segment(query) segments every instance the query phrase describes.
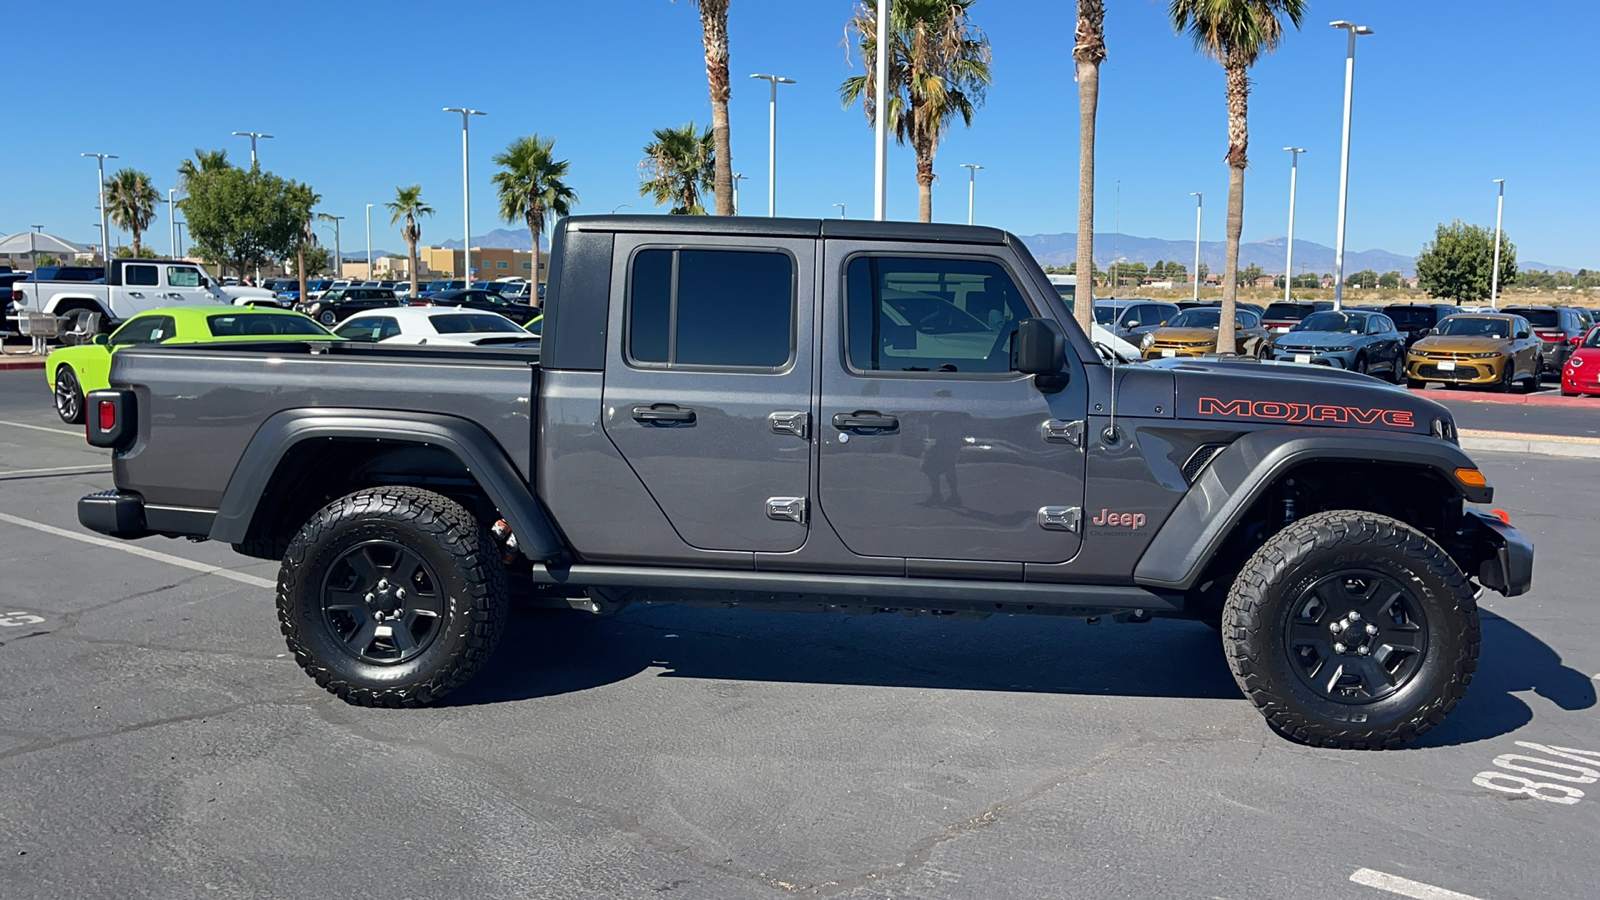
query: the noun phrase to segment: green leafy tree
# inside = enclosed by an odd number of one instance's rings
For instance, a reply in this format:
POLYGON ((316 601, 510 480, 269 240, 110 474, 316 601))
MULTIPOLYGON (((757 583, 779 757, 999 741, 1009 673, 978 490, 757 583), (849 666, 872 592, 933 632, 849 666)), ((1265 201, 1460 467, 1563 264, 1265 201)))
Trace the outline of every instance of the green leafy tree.
POLYGON ((1392 270, 1381 275, 1378 279, 1378 287, 1385 289, 1398 289, 1402 283, 1402 277, 1400 272, 1396 270, 1392 270))
POLYGON ((299 195, 290 196, 293 189, 305 187, 258 169, 246 170, 231 166, 198 172, 189 180, 188 196, 179 203, 186 216, 191 243, 190 252, 204 261, 242 276, 272 259, 288 258, 303 239, 300 235, 308 225, 309 204, 299 195))
POLYGON ((698 5, 702 27, 702 39, 712 113, 712 130, 714 148, 712 190, 717 215, 733 215, 733 187, 728 104, 730 97, 728 18, 730 0, 690 0, 698 5))
POLYGON ((113 174, 105 183, 106 211, 113 223, 131 233, 132 253, 133 257, 141 257, 142 242, 141 238, 155 217, 155 209, 160 200, 160 196, 147 174, 130 168, 124 168, 113 174))
POLYGON ((676 215, 705 215, 700 200, 701 192, 711 189, 715 162, 714 138, 710 127, 699 133, 691 122, 678 128, 657 129, 653 132, 654 140, 644 146, 645 157, 640 164, 641 181, 639 196, 650 198, 657 206, 670 205, 669 213, 676 215))
MULTIPOLYGON (((1493 230, 1462 223, 1458 218, 1449 225, 1439 224, 1433 240, 1425 244, 1417 259, 1417 270, 1420 286, 1432 296, 1463 302, 1479 301, 1490 296, 1494 249, 1493 230)), ((1505 288, 1517 280, 1516 249, 1506 234, 1501 232, 1501 249, 1500 284, 1505 288)))
POLYGON ((117 246, 113 252, 114 258, 157 258, 158 254, 150 248, 141 246, 136 250, 133 248, 125 246, 117 246))
POLYGON ((840 86, 840 97, 846 108, 860 100, 869 123, 874 124, 881 104, 898 143, 911 145, 916 161, 920 221, 931 222, 931 188, 935 178, 933 162, 938 145, 958 115, 969 128, 976 110, 982 106, 991 79, 989 38, 970 21, 969 9, 977 0, 894 0, 890 8, 890 45, 888 49, 887 104, 876 98, 877 0, 863 0, 846 25, 847 41, 853 34, 855 45, 864 62, 865 74, 847 79, 840 86))
POLYGON ((191 179, 202 173, 222 170, 233 167, 227 160, 226 150, 207 151, 196 148, 194 159, 184 159, 178 169, 180 187, 187 192, 191 179))
POLYGON ((1251 285, 1264 274, 1263 270, 1257 265, 1253 264, 1237 273, 1238 284, 1241 286, 1251 285))
POLYGON ((542 139, 537 135, 518 138, 492 160, 502 168, 492 177, 500 202, 500 217, 507 223, 523 222, 529 230, 532 240, 534 267, 532 281, 538 282, 537 266, 541 234, 545 230, 547 214, 566 217, 577 200, 577 194, 563 181, 569 170, 569 161, 554 159, 553 151, 554 139, 542 139))
POLYGON ((1346 277, 1346 285, 1350 287, 1370 289, 1377 288, 1380 277, 1376 271, 1367 269, 1346 277))
MULTIPOLYGON (((418 273, 419 265, 418 246, 421 235, 420 217, 433 215, 434 209, 422 200, 420 183, 409 187, 396 187, 396 198, 384 205, 391 211, 391 226, 403 221, 401 235, 408 245, 410 284, 410 298, 419 297, 418 273)), ((535 238, 535 260, 537 260, 537 238, 535 238)))
POLYGON ((1169 17, 1176 32, 1189 35, 1198 51, 1218 61, 1224 69, 1228 119, 1229 200, 1226 221, 1226 245, 1221 318, 1217 346, 1234 347, 1238 260, 1242 229, 1244 194, 1244 173, 1248 163, 1248 100, 1250 88, 1249 71, 1262 55, 1277 49, 1285 34, 1284 18, 1298 30, 1306 10, 1306 0, 1169 0, 1169 17))

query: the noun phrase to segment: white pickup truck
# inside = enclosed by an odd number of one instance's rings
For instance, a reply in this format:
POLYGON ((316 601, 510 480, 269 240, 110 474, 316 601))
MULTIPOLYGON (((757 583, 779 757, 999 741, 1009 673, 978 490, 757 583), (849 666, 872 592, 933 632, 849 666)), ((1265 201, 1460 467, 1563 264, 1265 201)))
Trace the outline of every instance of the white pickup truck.
POLYGON ((263 303, 277 305, 271 292, 262 288, 223 286, 194 263, 174 260, 120 259, 112 261, 107 284, 64 281, 19 281, 12 286, 17 315, 44 311, 69 320, 75 328, 79 319, 94 313, 100 313, 100 330, 107 331, 132 315, 152 309, 177 306, 263 303))

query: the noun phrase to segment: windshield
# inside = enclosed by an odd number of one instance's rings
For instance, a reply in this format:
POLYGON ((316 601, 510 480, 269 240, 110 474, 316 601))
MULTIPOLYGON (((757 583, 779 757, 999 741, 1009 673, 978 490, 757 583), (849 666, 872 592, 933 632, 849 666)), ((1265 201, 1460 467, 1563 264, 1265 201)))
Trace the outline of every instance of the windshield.
POLYGON ((1354 334, 1365 334, 1369 318, 1366 314, 1325 311, 1311 314, 1300 321, 1292 330, 1296 332, 1346 332, 1354 334))
POLYGON ((302 316, 253 312, 208 317, 207 322, 211 335, 218 337, 265 336, 301 336, 334 337, 331 333, 312 320, 302 316))
POLYGON ((1436 335, 1447 336, 1465 336, 1498 338, 1503 339, 1509 337, 1509 320, 1496 318, 1461 316, 1451 316, 1442 321, 1436 330, 1436 335))
POLYGON ((456 315, 441 314, 429 316, 429 322, 438 334, 488 333, 523 333, 521 328, 511 321, 495 313, 475 313, 456 315))
POLYGON ((1559 311, 1555 309, 1529 308, 1518 308, 1510 311, 1527 319, 1532 326, 1546 329, 1560 328, 1560 320, 1559 311))
POLYGON ((1175 328, 1218 328, 1220 324, 1220 308, 1194 308, 1181 312, 1168 323, 1168 327, 1175 328))
POLYGON ((1303 320, 1311 310, 1310 306, 1294 303, 1272 303, 1264 310, 1264 318, 1271 320, 1303 320))

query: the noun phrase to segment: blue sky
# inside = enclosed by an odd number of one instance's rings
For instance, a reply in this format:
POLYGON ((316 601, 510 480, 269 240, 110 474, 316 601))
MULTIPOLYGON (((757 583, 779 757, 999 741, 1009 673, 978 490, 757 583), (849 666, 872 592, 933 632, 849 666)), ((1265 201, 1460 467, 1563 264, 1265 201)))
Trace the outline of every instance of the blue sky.
MULTIPOLYGON (((227 149, 233 160, 248 160, 248 141, 229 132, 250 129, 277 135, 260 146, 264 168, 311 183, 324 196, 323 210, 344 216, 345 251, 362 246, 365 204, 390 200, 396 186, 420 182, 438 214, 423 225, 425 244, 461 236, 460 120, 440 107, 466 105, 490 112, 472 123, 473 232, 496 228, 489 157, 519 134, 555 135, 585 213, 651 209, 637 194, 639 151, 655 127, 710 120, 696 10, 687 0, 590 0, 580 3, 474 0, 458 3, 278 0, 269 9, 217 2, 80 0, 65 27, 55 6, 25 3, 8 12, 6 66, 13 86, 35 76, 33 96, 13 96, 0 147, 0 233, 36 225, 83 243, 95 239, 95 172, 82 151, 111 152, 172 188, 177 162, 198 147, 227 149)), ((1334 244, 1345 38, 1325 23, 1343 17, 1376 29, 1358 47, 1348 246, 1414 254, 1442 220, 1461 219, 1493 227, 1496 178, 1507 178, 1506 228, 1524 261, 1600 267, 1593 208, 1600 197, 1600 128, 1591 53, 1600 7, 1589 0, 1540 0, 1511 8, 1486 0, 1313 0, 1305 27, 1254 69, 1244 239, 1283 235, 1287 219, 1288 145, 1302 146, 1297 237, 1334 244)), ((1193 234, 1193 190, 1207 195, 1207 240, 1221 240, 1227 185, 1222 70, 1170 31, 1163 0, 1110 0, 1100 102, 1097 231, 1117 228, 1129 234, 1177 239, 1193 234)), ((732 0, 733 154, 745 213, 765 213, 768 88, 747 75, 770 71, 799 81, 780 90, 777 213, 794 216, 871 215, 872 133, 859 109, 840 108, 838 83, 856 72, 841 41, 852 0, 732 0)), ((935 219, 965 221, 968 163, 978 163, 977 221, 1024 234, 1075 231, 1077 124, 1071 57, 1074 5, 1066 0, 980 0, 973 15, 994 44, 994 85, 971 130, 956 126, 936 156, 935 219)), ((891 147, 890 217, 915 219, 916 195, 910 151, 891 147)), ((373 210, 373 243, 380 249, 404 249, 381 207, 373 210)), ((149 241, 165 251, 168 231, 164 207, 149 241)))

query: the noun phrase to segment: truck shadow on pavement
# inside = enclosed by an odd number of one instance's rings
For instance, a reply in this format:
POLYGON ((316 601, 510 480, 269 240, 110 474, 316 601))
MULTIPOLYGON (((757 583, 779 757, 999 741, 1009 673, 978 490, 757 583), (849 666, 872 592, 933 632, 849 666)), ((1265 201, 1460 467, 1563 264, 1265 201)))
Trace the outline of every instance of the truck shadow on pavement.
MULTIPOLYGON (((514 608, 498 652, 472 682, 448 696, 445 705, 493 704, 580 692, 646 674, 674 678, 1111 696, 1244 700, 1227 668, 1216 632, 1198 622, 1159 620, 1150 623, 1089 626, 1078 620, 1035 617, 996 617, 981 621, 957 621, 933 617, 812 615, 663 606, 634 606, 608 619, 514 608)), ((1508 619, 1483 613, 1484 643, 1478 673, 1466 697, 1449 718, 1413 746, 1432 747, 1469 743, 1506 735, 1531 721, 1534 712, 1515 694, 1531 690, 1570 712, 1595 706, 1595 684, 1583 673, 1563 665, 1556 651, 1508 619)))

